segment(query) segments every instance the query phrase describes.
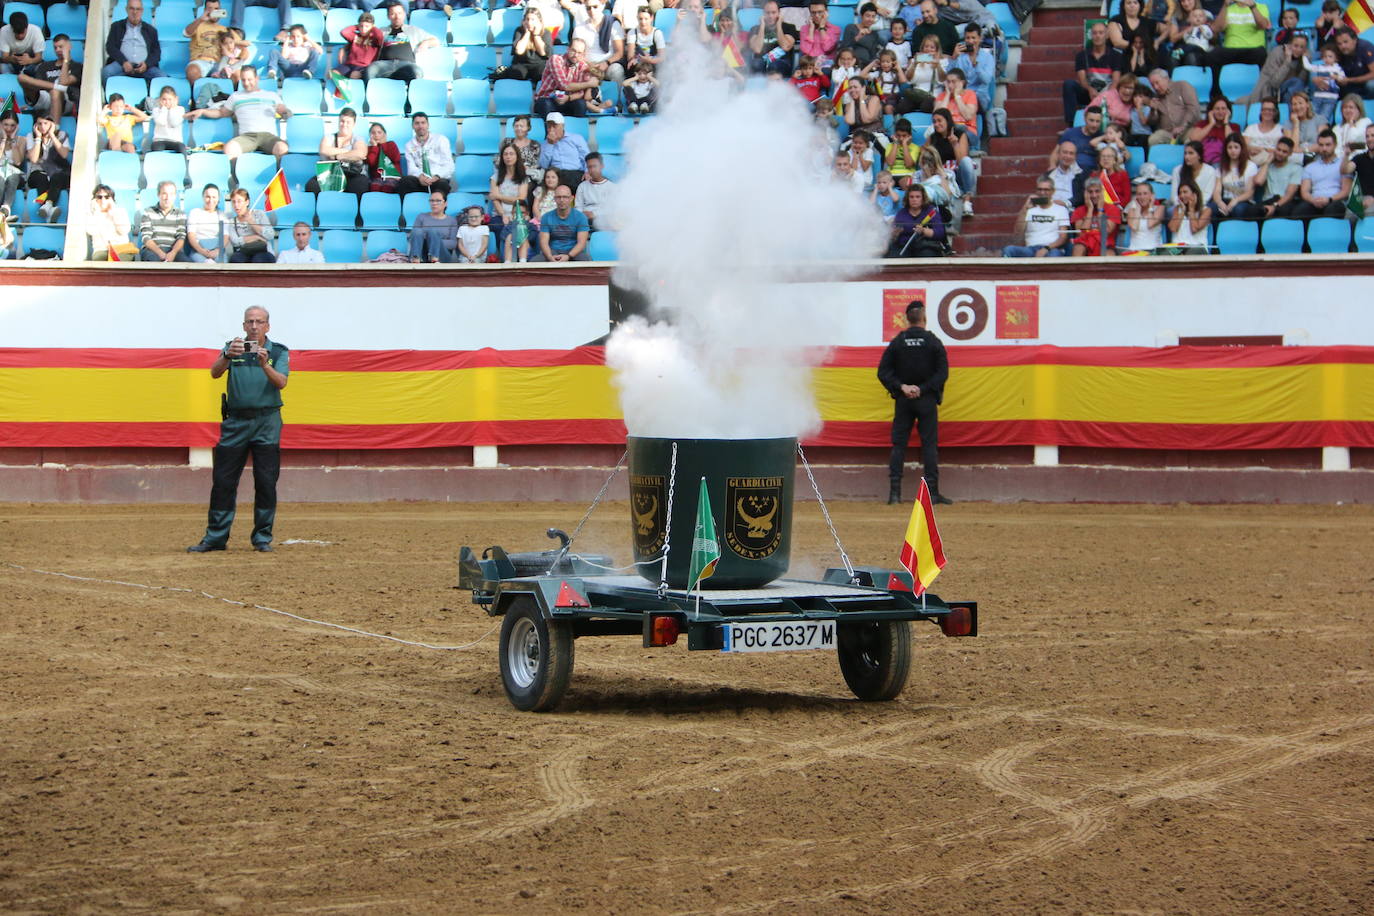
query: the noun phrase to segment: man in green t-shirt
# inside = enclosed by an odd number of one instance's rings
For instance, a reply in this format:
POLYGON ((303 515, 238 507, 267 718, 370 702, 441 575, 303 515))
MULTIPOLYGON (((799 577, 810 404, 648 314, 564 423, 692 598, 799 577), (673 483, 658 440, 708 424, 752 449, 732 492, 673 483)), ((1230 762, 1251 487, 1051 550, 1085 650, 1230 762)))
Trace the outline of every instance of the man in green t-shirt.
POLYGON ((248 454, 252 453, 255 490, 254 519, 251 541, 256 552, 270 552, 277 497, 276 486, 280 471, 281 391, 287 384, 289 371, 289 350, 285 345, 267 340, 270 316, 265 308, 253 305, 244 312, 244 336, 228 341, 210 368, 212 378, 218 379, 228 371, 227 391, 223 397, 221 433, 213 454, 213 479, 206 533, 200 542, 187 548, 187 552, 202 553, 225 549, 235 515, 237 488, 248 454))
POLYGON ((1219 91, 1220 68, 1226 64, 1237 63, 1254 64, 1263 68, 1267 58, 1266 31, 1270 26, 1268 6, 1255 0, 1233 0, 1223 7, 1211 25, 1214 34, 1221 36, 1220 45, 1207 54, 1207 64, 1213 68, 1213 95, 1219 91))

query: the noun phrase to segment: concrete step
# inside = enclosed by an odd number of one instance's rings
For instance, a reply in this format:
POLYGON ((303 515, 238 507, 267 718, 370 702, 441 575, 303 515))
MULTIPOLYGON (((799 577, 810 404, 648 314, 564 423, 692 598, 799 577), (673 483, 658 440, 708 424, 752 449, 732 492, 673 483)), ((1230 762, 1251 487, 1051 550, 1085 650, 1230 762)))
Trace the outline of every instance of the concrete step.
POLYGON ((1071 54, 1065 56, 1042 60, 1028 61, 1024 56, 1017 72, 1016 86, 1020 90, 1024 84, 1029 89, 1029 85, 1042 83, 1053 86, 1056 92, 1064 79, 1073 78, 1072 65, 1073 59, 1071 54))
POLYGON ((1062 100, 1058 95, 1050 97, 1045 96, 1024 98, 1019 94, 1008 99, 1006 105, 1009 128, 1023 120, 1035 118, 1050 118, 1058 114, 1062 120, 1064 108, 1062 100))

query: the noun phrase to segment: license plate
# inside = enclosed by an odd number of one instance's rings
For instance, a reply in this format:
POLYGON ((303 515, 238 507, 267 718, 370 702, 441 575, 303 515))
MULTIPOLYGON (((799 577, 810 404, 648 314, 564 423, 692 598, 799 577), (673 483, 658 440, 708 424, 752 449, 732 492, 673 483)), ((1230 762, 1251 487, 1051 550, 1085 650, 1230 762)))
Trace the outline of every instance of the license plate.
POLYGON ((723 652, 765 652, 821 649, 834 650, 836 625, 833 621, 817 622, 763 622, 735 623, 723 625, 723 652))

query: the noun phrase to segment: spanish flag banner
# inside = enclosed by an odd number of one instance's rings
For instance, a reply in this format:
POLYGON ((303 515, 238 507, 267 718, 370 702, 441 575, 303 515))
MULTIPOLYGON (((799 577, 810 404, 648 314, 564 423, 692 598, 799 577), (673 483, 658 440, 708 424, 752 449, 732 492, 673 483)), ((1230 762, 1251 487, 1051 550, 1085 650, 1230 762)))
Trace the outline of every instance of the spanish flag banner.
POLYGON ((1371 4, 1371 0, 1351 0, 1344 14, 1344 20, 1358 35, 1374 27, 1374 4, 1371 4))
POLYGON ((728 36, 722 40, 722 56, 726 66, 732 69, 738 69, 744 66, 744 59, 736 45, 734 37, 728 36))
POLYGON ((269 212, 286 206, 292 203, 292 199, 283 171, 279 170, 264 190, 264 209, 269 212))
POLYGON ((909 571, 913 578, 913 592, 917 595, 923 594, 947 563, 936 524, 930 493, 924 478, 922 477, 913 510, 899 558, 901 565, 909 571))

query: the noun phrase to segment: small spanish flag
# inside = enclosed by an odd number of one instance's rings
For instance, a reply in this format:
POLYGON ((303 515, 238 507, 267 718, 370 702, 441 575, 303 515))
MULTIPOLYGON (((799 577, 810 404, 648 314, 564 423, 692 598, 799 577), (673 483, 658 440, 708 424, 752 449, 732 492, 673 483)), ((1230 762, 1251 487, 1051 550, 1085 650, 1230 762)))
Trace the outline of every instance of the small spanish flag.
POLYGON ((922 477, 913 510, 899 558, 901 565, 911 573, 913 580, 913 592, 917 595, 923 594, 947 563, 936 525, 930 491, 922 477))
POLYGON ((723 39, 722 46, 722 55, 726 66, 735 69, 741 68, 744 64, 744 60, 735 44, 735 40, 732 36, 728 36, 723 39))
POLYGON ((850 84, 849 77, 841 80, 835 85, 832 94, 832 101, 837 113, 842 110, 843 101, 850 84))
POLYGON ((35 197, 34 203, 41 206, 49 201, 49 194, 48 190, 45 190, 35 197))
POLYGON ((115 247, 112 243, 107 246, 107 260, 111 262, 120 262, 121 260, 115 247))
POLYGON ((269 212, 291 204, 292 200, 283 171, 279 170, 273 178, 267 185, 264 191, 264 209, 269 212))
POLYGON ((1344 14, 1344 20, 1358 35, 1374 27, 1374 4, 1369 0, 1351 0, 1344 14))

